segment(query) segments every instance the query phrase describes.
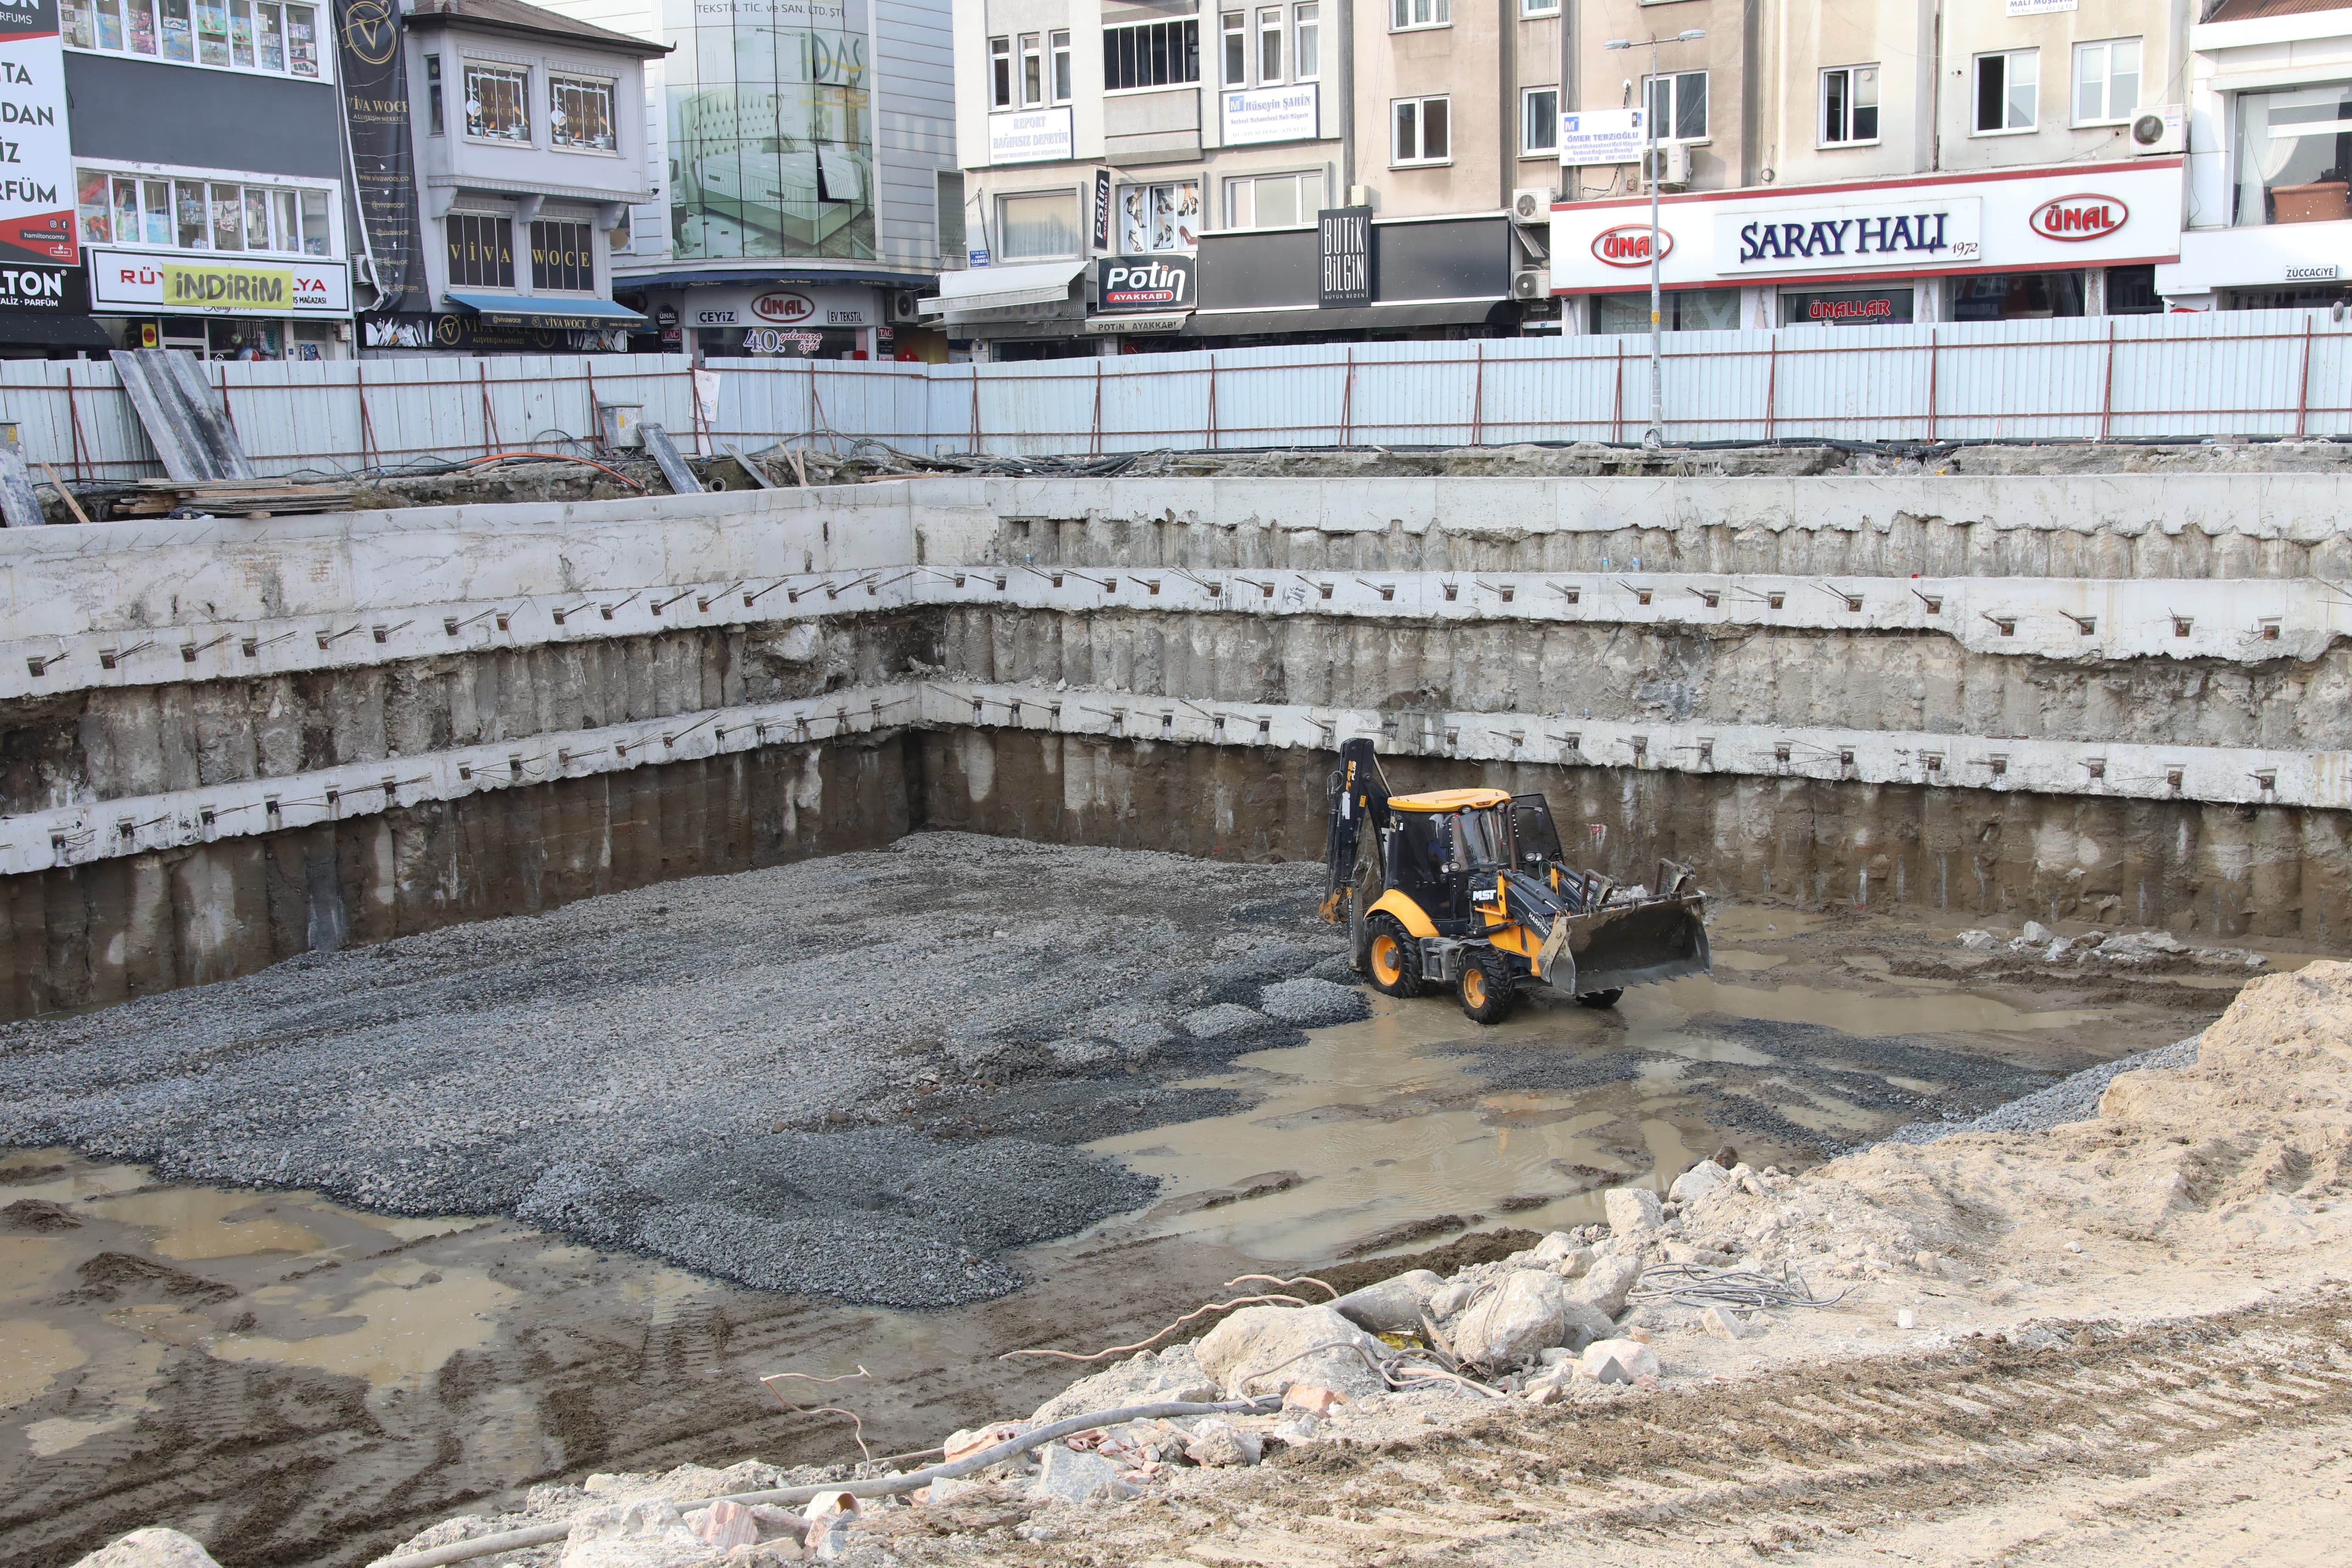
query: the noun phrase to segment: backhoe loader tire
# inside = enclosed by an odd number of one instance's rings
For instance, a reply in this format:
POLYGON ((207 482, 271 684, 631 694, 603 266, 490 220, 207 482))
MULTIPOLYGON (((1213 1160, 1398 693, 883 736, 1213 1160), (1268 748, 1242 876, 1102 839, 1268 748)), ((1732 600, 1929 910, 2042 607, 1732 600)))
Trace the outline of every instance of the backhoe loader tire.
POLYGON ((1459 1000, 1465 1014, 1477 1024, 1490 1026, 1501 1023, 1510 1014, 1517 996, 1513 978, 1502 955, 1491 948, 1467 952, 1459 983, 1459 1000))
POLYGON ((1393 916, 1377 912, 1367 920, 1366 965, 1371 985, 1382 994, 1400 998, 1418 997, 1423 989, 1419 944, 1393 916))
POLYGON ((1580 1005, 1596 1009, 1614 1008, 1623 994, 1622 988, 1613 988, 1581 994, 1576 998, 1580 1005))

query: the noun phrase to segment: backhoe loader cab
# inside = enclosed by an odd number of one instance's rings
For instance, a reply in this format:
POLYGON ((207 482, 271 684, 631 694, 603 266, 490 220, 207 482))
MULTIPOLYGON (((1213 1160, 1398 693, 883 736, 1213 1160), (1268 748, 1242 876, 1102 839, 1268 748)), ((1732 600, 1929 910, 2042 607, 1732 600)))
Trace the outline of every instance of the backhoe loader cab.
POLYGON ((1323 918, 1352 927, 1356 966, 1387 994, 1408 998, 1436 985, 1455 987, 1465 1012, 1482 1024, 1498 1023, 1509 1013, 1520 987, 1544 983, 1592 1006, 1612 1006, 1628 986, 1711 970, 1704 921, 1704 900, 1689 869, 1662 858, 1656 889, 1621 888, 1603 876, 1568 866, 1546 797, 1487 788, 1391 795, 1369 739, 1345 742, 1339 769, 1332 775, 1323 918), (1371 863, 1360 879, 1359 859, 1371 863))

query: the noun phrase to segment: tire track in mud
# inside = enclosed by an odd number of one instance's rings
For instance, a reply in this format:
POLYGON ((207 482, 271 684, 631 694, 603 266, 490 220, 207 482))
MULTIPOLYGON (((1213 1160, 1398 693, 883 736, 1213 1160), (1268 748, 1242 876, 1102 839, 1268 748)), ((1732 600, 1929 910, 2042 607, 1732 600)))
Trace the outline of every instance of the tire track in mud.
MULTIPOLYGON (((1875 1523, 2018 1495, 2046 1482, 2137 1474, 2256 1434, 2352 1420, 2352 1294, 2335 1289, 2296 1302, 2123 1331, 2107 1325, 2055 1325, 2010 1340, 1971 1337, 1939 1353, 1785 1369, 1739 1382, 1484 1417, 1411 1442, 1292 1448, 1206 1496, 1171 1497, 1103 1516, 1097 1527, 1051 1542, 1021 1542, 1004 1529, 988 1531, 992 1561, 1043 1563, 1374 1564, 1434 1560, 1530 1562, 1529 1553, 1618 1546, 1633 1552, 1826 1545, 1875 1523)), ((971 1545, 900 1536, 891 1547, 909 1561, 970 1560, 971 1545)))

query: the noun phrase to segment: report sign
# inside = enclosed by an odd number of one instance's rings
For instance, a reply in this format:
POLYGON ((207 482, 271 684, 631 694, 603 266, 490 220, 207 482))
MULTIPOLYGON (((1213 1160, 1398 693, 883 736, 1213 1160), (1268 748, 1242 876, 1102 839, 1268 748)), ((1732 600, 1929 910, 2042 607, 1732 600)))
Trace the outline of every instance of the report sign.
POLYGON ((0 0, 0 135, 5 170, 0 170, 0 260, 75 263, 79 258, 73 219, 72 177, 58 0, 0 0))
POLYGON ((1074 143, 1072 110, 1064 108, 988 115, 989 159, 992 164, 1070 159, 1074 143))

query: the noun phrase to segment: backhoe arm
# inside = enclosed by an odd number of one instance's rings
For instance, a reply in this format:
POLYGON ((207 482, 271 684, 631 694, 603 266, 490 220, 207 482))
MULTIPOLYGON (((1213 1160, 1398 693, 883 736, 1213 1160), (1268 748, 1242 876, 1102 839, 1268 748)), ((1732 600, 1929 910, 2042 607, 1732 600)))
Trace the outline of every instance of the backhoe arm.
POLYGON ((1369 826, 1377 833, 1379 819, 1386 811, 1390 792, 1376 760, 1372 742, 1366 737, 1345 741, 1340 751, 1340 764, 1330 776, 1329 816, 1327 836, 1327 883, 1318 912, 1324 921, 1335 923, 1347 920, 1346 898, 1352 884, 1361 836, 1369 826))

